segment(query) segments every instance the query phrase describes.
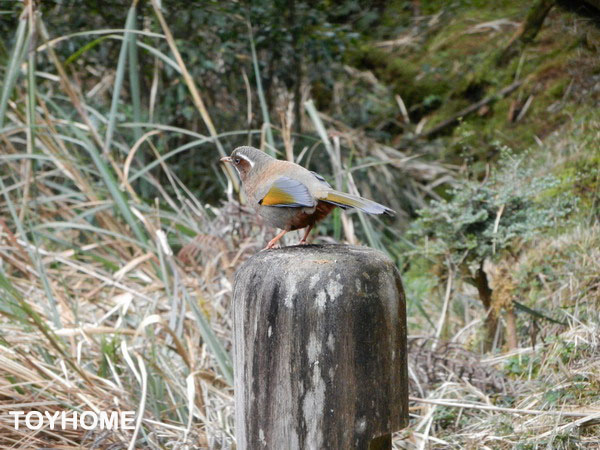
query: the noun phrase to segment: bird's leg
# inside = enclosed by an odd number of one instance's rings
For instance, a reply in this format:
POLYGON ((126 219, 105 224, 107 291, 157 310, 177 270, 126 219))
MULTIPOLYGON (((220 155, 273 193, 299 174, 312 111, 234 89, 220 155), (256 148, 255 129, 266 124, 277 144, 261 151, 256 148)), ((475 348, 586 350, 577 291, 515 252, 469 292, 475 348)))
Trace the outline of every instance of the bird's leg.
POLYGON ((289 231, 287 230, 282 230, 281 232, 270 241, 269 242, 265 248, 265 249, 269 249, 273 248, 278 241, 289 231))
POLYGON ((309 234, 313 227, 313 224, 312 224, 307 227, 303 237, 300 241, 299 244, 306 244, 307 242, 307 238, 309 234))

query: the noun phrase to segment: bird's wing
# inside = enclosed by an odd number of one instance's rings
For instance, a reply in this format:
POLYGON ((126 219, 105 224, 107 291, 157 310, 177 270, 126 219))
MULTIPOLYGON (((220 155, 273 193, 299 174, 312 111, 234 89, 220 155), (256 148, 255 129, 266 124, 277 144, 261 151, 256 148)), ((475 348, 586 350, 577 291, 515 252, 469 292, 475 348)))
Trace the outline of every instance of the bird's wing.
POLYGON ((323 177, 319 174, 313 171, 310 171, 311 174, 316 178, 323 184, 329 188, 331 188, 331 185, 326 181, 324 177, 323 177))
POLYGON ((285 207, 313 207, 316 202, 306 186, 299 181, 285 176, 281 176, 273 182, 266 194, 258 203, 264 206, 285 207))

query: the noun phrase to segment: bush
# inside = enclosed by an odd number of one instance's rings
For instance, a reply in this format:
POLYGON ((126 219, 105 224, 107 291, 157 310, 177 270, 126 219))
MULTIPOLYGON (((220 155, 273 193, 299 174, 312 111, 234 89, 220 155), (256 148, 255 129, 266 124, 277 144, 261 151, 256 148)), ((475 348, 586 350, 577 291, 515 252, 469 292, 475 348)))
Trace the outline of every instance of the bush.
POLYGON ((421 242, 418 252, 439 258, 449 258, 457 266, 468 265, 469 269, 477 268, 485 258, 501 255, 502 251, 511 249, 518 242, 525 242, 536 236, 542 231, 565 225, 565 220, 576 207, 577 199, 564 193, 556 195, 547 194, 559 185, 561 181, 552 175, 536 177, 533 169, 526 163, 529 158, 527 153, 517 156, 504 147, 498 167, 484 181, 460 180, 449 192, 449 200, 432 201, 429 206, 419 211, 419 217, 409 232, 421 242))
POLYGON ((555 189, 562 182, 552 175, 536 176, 527 153, 516 156, 507 148, 502 148, 498 168, 482 181, 465 179, 456 183, 449 193, 449 200, 433 201, 429 206, 419 211, 419 219, 413 223, 410 233, 419 243, 414 253, 431 258, 438 264, 444 263, 452 274, 462 274, 463 278, 477 288, 480 299, 487 313, 486 319, 487 335, 484 348, 490 350, 496 334, 499 313, 503 309, 507 311, 507 337, 510 348, 518 346, 510 276, 505 267, 503 281, 494 291, 484 267, 485 260, 498 261, 518 252, 521 246, 542 234, 564 227, 571 213, 576 209, 578 199, 555 189))

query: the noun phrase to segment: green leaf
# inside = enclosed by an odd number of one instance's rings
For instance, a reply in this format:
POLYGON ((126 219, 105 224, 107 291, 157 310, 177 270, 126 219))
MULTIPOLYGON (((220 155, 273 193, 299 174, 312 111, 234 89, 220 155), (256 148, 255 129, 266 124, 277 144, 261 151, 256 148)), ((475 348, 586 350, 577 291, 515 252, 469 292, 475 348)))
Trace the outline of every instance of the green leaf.
POLYGON ((264 124, 266 128, 266 132, 268 147, 266 152, 272 156, 275 156, 275 147, 271 127, 269 115, 266 101, 262 84, 261 77, 255 45, 250 23, 248 26, 252 58, 257 87, 257 92, 259 99, 264 124))
POLYGON ((197 303, 193 299, 186 295, 185 298, 190 306, 199 326, 199 330, 206 343, 211 350, 216 359, 222 374, 228 383, 232 386, 234 381, 233 376, 233 368, 231 358, 229 354, 222 345, 214 333, 209 323, 197 303))
POLYGON ((9 59, 3 82, 2 91, 0 98, 0 128, 3 127, 8 102, 18 76, 18 71, 24 56, 25 41, 26 36, 27 22, 23 16, 21 16, 17 29, 15 43, 10 59, 9 59))
POLYGON ((65 60, 64 65, 65 67, 69 65, 75 61, 81 56, 88 51, 92 49, 102 42, 111 36, 102 36, 85 45, 73 53, 65 60))
MULTIPOLYGON (((127 30, 124 36, 117 64, 113 89, 112 101, 110 111, 108 118, 108 123, 105 138, 103 153, 108 154, 111 146, 116 120, 118 106, 122 84, 126 67, 128 41, 130 34, 127 30)), ((130 8, 126 20, 125 29, 128 30, 133 29, 136 11, 135 2, 130 8)))

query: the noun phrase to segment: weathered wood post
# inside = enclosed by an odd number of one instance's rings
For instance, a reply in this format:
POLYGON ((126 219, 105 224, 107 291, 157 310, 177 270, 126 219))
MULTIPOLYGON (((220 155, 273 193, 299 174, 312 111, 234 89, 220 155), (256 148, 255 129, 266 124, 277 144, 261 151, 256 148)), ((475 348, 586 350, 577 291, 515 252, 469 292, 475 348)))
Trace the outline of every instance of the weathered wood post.
POLYGON ((408 380, 407 376, 405 299, 399 275, 392 261, 379 252, 369 248, 329 245, 325 246, 300 246, 260 252, 245 262, 236 275, 233 298, 234 328, 236 433, 237 449, 391 449, 391 433, 406 426, 408 419, 408 380))

